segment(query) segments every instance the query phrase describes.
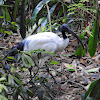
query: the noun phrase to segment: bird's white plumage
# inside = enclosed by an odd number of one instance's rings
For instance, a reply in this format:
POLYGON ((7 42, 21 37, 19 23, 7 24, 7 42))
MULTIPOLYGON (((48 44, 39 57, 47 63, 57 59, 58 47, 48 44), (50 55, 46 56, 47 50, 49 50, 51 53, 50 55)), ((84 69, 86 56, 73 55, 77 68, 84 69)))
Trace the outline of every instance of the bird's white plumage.
POLYGON ((66 48, 69 42, 69 39, 68 38, 64 39, 59 37, 59 36, 52 32, 42 32, 44 33, 40 33, 33 35, 30 36, 25 39, 24 50, 25 51, 35 50, 39 49, 43 49, 47 52, 57 52, 61 51, 66 48))
MULTIPOLYGON (((51 52, 56 53, 54 52, 59 52, 66 48, 69 42, 69 39, 68 38, 64 39, 59 37, 59 36, 52 32, 42 32, 44 33, 40 33, 33 35, 32 35, 28 37, 24 40, 25 42, 24 47, 24 51, 30 51, 39 49, 43 49, 47 52, 51 52)), ((45 61, 46 60, 52 55, 49 54, 42 54, 41 57, 40 62, 42 62, 42 64, 39 64, 42 66, 45 61)), ((37 58, 36 54, 32 54, 32 59, 35 60, 36 64, 37 62, 36 61, 38 60, 38 56, 37 58)))

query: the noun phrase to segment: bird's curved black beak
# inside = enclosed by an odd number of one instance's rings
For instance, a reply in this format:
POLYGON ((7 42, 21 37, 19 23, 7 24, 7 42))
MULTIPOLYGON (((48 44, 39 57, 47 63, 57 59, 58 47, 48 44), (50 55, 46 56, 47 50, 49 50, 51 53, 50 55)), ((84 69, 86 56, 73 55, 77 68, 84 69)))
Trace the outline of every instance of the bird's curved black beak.
POLYGON ((84 46, 81 40, 76 34, 67 24, 63 24, 61 27, 61 31, 70 33, 78 39, 78 40, 81 44, 84 50, 84 46))

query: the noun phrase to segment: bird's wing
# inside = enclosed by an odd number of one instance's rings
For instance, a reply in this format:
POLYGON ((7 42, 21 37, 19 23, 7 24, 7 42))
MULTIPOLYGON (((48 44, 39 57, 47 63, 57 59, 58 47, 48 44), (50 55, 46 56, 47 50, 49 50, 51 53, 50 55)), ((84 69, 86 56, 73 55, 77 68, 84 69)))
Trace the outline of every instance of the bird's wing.
MULTIPOLYGON (((57 40, 60 38, 58 36, 54 34, 50 35, 46 35, 45 34, 41 35, 34 35, 26 39, 26 41, 24 47, 24 52, 26 50, 27 51, 32 50, 43 49, 48 52, 55 52, 55 51, 57 48, 57 40)), ((42 34, 42 33, 41 32, 41 34, 42 34)))

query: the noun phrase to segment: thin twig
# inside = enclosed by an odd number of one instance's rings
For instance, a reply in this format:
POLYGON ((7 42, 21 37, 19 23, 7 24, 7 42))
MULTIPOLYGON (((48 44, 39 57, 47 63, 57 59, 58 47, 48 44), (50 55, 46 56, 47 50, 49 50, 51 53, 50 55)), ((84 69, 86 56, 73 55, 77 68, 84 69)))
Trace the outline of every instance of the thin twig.
POLYGON ((75 84, 81 87, 85 90, 87 89, 82 85, 78 83, 68 80, 67 79, 67 83, 70 83, 75 84))
POLYGON ((51 21, 51 15, 50 17, 49 7, 47 3, 46 3, 48 14, 49 23, 50 27, 50 32, 52 32, 51 21))

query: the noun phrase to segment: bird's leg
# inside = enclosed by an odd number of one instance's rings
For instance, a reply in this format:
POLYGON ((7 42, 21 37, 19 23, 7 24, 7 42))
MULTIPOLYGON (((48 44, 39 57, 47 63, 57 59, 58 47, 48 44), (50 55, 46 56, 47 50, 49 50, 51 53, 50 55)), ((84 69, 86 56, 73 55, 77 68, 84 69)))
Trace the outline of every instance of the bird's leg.
POLYGON ((29 69, 30 75, 30 81, 28 82, 32 82, 32 81, 38 73, 40 68, 36 63, 35 64, 37 67, 38 68, 34 74, 33 76, 32 73, 32 65, 29 69))
POLYGON ((30 75, 30 79, 32 79, 32 65, 29 69, 30 75))
POLYGON ((40 67, 39 69, 39 66, 37 70, 36 73, 35 72, 33 77, 34 79, 37 74, 38 74, 40 67))
POLYGON ((57 83, 55 79, 52 74, 51 75, 48 65, 47 67, 48 63, 49 62, 46 62, 46 66, 47 68, 46 69, 49 74, 50 74, 54 81, 54 83, 58 84, 57 83))

